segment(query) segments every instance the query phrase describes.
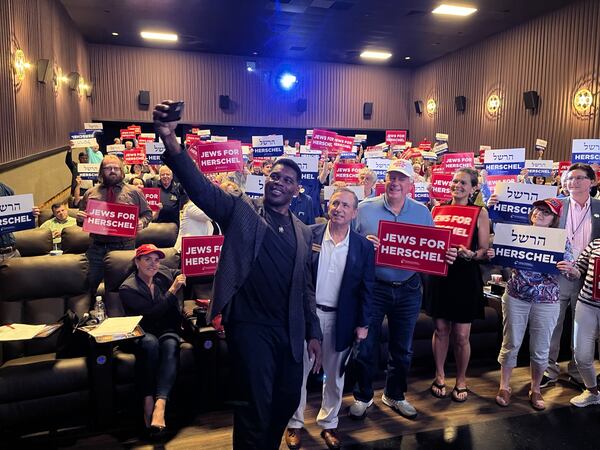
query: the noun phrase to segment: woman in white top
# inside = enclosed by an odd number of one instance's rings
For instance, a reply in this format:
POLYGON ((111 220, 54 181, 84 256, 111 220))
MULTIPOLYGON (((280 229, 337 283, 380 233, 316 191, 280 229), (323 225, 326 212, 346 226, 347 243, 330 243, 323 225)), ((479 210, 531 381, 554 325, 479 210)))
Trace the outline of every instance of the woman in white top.
POLYGON ((213 234, 214 228, 211 219, 199 208, 193 203, 193 202, 188 201, 182 209, 180 219, 180 225, 177 239, 174 248, 179 252, 181 252, 181 242, 183 237, 192 236, 205 236, 213 234))

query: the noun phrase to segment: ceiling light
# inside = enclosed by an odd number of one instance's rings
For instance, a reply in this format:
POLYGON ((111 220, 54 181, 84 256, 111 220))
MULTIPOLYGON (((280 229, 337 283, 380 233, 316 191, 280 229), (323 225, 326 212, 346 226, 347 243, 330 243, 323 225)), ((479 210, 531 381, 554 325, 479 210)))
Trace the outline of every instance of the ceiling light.
POLYGON ((115 32, 110 33, 113 35, 111 36, 119 36, 119 33, 115 32))
POLYGON ((298 81, 298 80, 297 76, 293 74, 288 72, 283 72, 285 73, 282 73, 278 80, 280 87, 286 91, 291 89, 295 86, 298 81))
POLYGON ((458 16, 467 16, 475 13, 478 9, 471 7, 458 6, 452 5, 442 4, 432 11, 433 14, 451 15, 458 16))
POLYGON ((178 40, 178 36, 176 34, 170 33, 165 33, 153 32, 143 31, 140 33, 142 38, 150 40, 155 40, 175 42, 178 40))
POLYGON ((411 60, 411 57, 409 56, 405 56, 404 59, 407 60, 411 60))
POLYGON ((361 58, 367 59, 386 60, 392 57, 392 54, 388 52, 370 51, 363 51, 360 55, 361 58))

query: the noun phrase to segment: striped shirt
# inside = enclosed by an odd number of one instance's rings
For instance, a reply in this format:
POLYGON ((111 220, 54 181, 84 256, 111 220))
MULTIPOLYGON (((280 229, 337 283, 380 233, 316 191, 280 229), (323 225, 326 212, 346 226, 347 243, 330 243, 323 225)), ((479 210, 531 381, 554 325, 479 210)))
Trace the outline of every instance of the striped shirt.
POLYGON ((584 283, 577 300, 592 306, 600 308, 600 299, 593 299, 594 267, 596 258, 600 257, 600 239, 595 239, 589 243, 587 247, 582 251, 577 260, 576 267, 580 272, 582 277, 585 275, 584 283))

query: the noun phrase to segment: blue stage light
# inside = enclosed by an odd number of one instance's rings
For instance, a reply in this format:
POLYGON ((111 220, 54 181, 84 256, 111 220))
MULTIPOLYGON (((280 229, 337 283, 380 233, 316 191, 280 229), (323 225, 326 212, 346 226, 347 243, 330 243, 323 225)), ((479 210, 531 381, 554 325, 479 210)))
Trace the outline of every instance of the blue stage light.
POLYGON ((280 76, 278 80, 280 87, 285 90, 290 90, 295 86, 298 81, 297 76, 293 74, 288 72, 283 72, 280 76))

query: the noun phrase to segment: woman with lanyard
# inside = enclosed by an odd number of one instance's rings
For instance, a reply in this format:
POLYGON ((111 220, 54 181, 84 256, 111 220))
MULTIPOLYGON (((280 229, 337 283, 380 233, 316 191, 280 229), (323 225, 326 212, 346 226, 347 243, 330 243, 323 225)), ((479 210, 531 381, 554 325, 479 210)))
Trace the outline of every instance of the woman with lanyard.
POLYGON ((434 319, 435 329, 432 340, 432 344, 436 370, 436 374, 430 390, 432 395, 438 398, 445 398, 446 392, 444 366, 450 341, 452 335, 457 369, 456 384, 452 391, 452 399, 457 402, 467 401, 468 391, 466 381, 466 372, 470 356, 470 331, 473 320, 484 317, 483 284, 478 260, 487 260, 490 227, 488 214, 485 208, 476 207, 468 200, 478 185, 478 171, 470 168, 461 168, 455 174, 450 186, 452 197, 449 206, 468 206, 478 208, 477 220, 471 244, 468 248, 463 245, 459 246, 458 257, 454 264, 449 266, 447 277, 431 276, 425 287, 425 295, 428 313, 434 319))

